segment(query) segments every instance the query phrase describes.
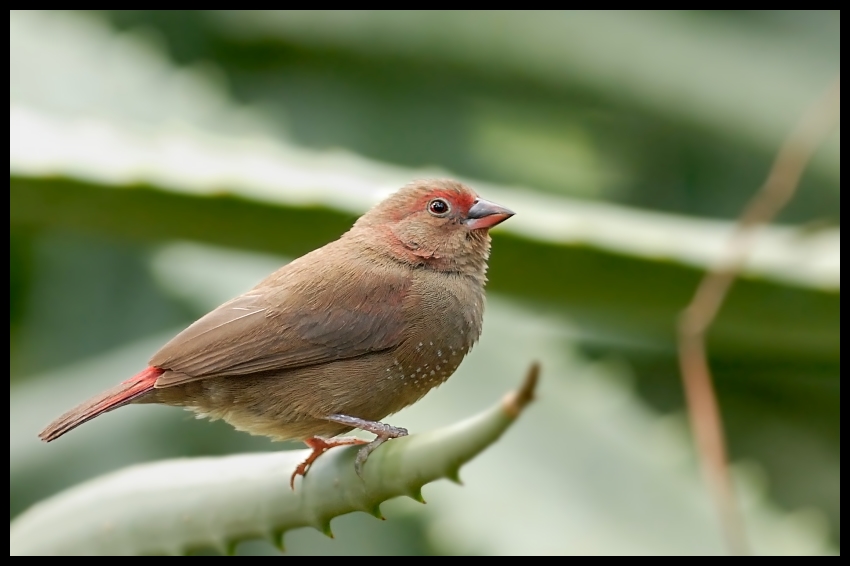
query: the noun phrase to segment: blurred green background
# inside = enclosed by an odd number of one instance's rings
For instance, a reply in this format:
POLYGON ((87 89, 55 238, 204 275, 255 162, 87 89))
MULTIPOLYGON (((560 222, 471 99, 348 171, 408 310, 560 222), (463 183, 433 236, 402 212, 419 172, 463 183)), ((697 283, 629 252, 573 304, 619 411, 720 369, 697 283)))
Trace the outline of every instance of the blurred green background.
MULTIPOLYGON (((35 438, 41 427, 70 406, 141 369, 154 351, 185 324, 253 284, 289 259, 338 237, 372 202, 413 178, 445 175, 464 179, 485 196, 518 212, 494 234, 486 322, 481 342, 451 381, 390 421, 415 431, 436 428, 487 407, 518 380, 532 358, 544 367, 539 401, 505 438, 463 470, 465 488, 443 482, 425 488, 426 507, 401 499, 385 505, 386 523, 360 513, 334 520, 335 541, 306 528, 286 535, 289 554, 583 554, 715 554, 725 548, 690 445, 673 340, 674 320, 723 244, 735 217, 765 177, 776 150, 805 107, 825 90, 840 68, 840 12, 568 12, 546 13, 221 12, 211 11, 17 12, 10 13, 10 519, 43 497, 102 472, 157 458, 287 448, 166 407, 131 407, 102 417, 48 447, 35 438)), ((840 199, 839 128, 809 166, 797 198, 765 234, 709 336, 709 350, 728 436, 734 475, 754 552, 770 554, 836 554, 840 537, 840 199)), ((239 554, 276 553, 265 541, 240 544, 239 554)))

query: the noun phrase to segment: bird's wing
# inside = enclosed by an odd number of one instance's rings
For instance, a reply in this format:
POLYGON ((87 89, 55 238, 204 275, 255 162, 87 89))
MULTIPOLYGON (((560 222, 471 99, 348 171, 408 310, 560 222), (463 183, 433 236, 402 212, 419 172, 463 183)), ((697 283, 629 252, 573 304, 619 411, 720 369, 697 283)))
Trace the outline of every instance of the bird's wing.
POLYGON ((410 284, 409 279, 384 272, 378 273, 358 273, 356 278, 324 278, 311 284, 287 285, 286 281, 270 288, 257 288, 224 304, 200 319, 167 343, 150 361, 152 366, 168 370, 157 382, 157 387, 165 387, 214 376, 235 376, 307 366, 354 357, 394 347, 401 341, 405 319, 403 311, 410 284))

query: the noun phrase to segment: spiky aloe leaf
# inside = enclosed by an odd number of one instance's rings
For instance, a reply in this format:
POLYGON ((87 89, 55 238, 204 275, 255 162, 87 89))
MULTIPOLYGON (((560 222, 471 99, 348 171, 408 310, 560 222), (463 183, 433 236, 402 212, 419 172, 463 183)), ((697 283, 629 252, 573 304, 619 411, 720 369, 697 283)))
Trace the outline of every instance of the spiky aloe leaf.
POLYGON ((421 487, 441 477, 459 481, 458 469, 500 437, 531 399, 539 371, 535 364, 520 389, 507 395, 498 405, 470 419, 445 428, 390 441, 371 455, 360 479, 354 471, 353 461, 358 447, 332 450, 321 457, 293 492, 287 481, 294 467, 307 455, 305 451, 234 455, 229 457, 178 459, 135 466, 86 482, 35 505, 10 524, 10 554, 96 555, 181 554, 199 548, 212 547, 231 554, 240 540, 265 537, 281 547, 285 531, 309 525, 332 537, 331 519, 358 510, 380 517, 380 503, 403 494, 422 502, 421 487))

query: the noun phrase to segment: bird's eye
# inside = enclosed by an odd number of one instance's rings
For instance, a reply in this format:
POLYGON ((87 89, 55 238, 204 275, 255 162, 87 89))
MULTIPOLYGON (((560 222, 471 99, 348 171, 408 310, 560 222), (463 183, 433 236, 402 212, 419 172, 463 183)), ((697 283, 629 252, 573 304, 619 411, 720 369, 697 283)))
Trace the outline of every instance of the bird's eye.
POLYGON ((445 200, 441 199, 434 199, 429 202, 428 207, 428 211, 432 214, 436 216, 442 216, 446 214, 450 211, 450 206, 445 200))

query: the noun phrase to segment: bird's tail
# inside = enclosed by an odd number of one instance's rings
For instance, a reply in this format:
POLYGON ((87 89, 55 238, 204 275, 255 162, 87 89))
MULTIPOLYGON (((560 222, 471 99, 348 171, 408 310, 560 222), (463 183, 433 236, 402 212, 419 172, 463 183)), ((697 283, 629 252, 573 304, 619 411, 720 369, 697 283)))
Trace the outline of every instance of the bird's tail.
POLYGON ((102 414, 127 404, 154 388, 157 379, 165 370, 153 367, 149 367, 131 378, 108 390, 86 401, 67 412, 47 426, 39 435, 40 439, 46 442, 54 440, 80 425, 102 414))

